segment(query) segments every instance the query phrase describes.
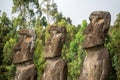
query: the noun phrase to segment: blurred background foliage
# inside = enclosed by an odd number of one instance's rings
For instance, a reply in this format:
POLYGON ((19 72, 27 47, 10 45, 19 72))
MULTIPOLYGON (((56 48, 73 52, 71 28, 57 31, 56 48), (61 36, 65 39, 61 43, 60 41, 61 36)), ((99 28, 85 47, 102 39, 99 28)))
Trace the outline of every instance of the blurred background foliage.
MULTIPOLYGON (((35 47, 34 54, 34 58, 33 58, 35 66, 37 67, 38 74, 37 79, 40 80, 42 76, 44 69, 45 65, 45 60, 43 56, 44 52, 45 43, 49 37, 48 29, 50 28, 50 25, 65 26, 67 31, 65 43, 62 50, 62 57, 67 61, 68 69, 68 80, 78 80, 83 61, 86 54, 84 49, 82 47, 82 43, 84 39, 84 35, 83 32, 85 28, 86 28, 88 24, 86 20, 83 20, 81 24, 77 25, 73 25, 72 22, 72 21, 69 17, 65 17, 62 13, 58 12, 56 2, 55 4, 53 0, 40 0, 42 1, 34 0, 13 0, 13 4, 12 11, 13 14, 17 13, 18 15, 10 20, 7 16, 7 15, 4 11, 0 17, 0 80, 13 80, 13 76, 15 75, 15 66, 12 62, 13 48, 16 44, 18 40, 18 30, 24 28, 32 29, 35 31, 36 35, 35 47)), ((112 69, 111 74, 109 80, 120 80, 120 12, 117 16, 115 23, 110 28, 108 37, 106 39, 106 44, 105 44, 109 51, 111 56, 112 65, 112 69)))

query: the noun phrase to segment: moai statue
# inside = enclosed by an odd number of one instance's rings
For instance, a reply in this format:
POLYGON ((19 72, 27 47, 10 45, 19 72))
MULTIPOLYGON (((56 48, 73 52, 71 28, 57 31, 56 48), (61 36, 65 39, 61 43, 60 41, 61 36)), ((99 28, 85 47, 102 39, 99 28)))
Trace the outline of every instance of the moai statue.
POLYGON ((42 80, 67 80, 67 65, 65 61, 61 58, 61 53, 62 49, 65 39, 66 30, 65 27, 53 26, 51 26, 49 30, 50 36, 49 40, 46 42, 45 51, 44 57, 46 58, 46 65, 44 73, 42 77, 42 80))
POLYGON ((103 11, 96 11, 92 13, 89 18, 90 19, 90 23, 87 27, 84 32, 85 34, 85 39, 83 43, 83 47, 86 51, 87 53, 85 59, 83 63, 83 66, 81 71, 80 78, 79 80, 108 80, 110 72, 111 64, 109 53, 107 49, 106 49, 104 45, 105 41, 105 37, 106 37, 110 26, 111 16, 109 12, 103 11))
POLYGON ((19 37, 17 45, 14 47, 14 49, 13 62, 16 66, 16 72, 14 80, 36 80, 37 76, 36 78, 36 72, 37 72, 35 67, 33 63, 33 58, 34 46, 35 36, 35 32, 33 30, 23 29, 19 31, 19 37))

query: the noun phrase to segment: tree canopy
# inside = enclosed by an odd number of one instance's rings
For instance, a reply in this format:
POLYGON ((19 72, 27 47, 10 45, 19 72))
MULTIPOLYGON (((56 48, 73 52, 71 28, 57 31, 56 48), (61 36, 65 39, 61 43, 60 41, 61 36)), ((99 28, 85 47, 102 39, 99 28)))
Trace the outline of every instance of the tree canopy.
MULTIPOLYGON (((65 17, 62 13, 58 12, 57 4, 53 1, 55 0, 13 0, 12 14, 16 14, 18 15, 11 20, 10 20, 5 12, 3 12, 1 17, 0 18, 0 80, 13 80, 13 78, 15 74, 15 66, 12 62, 13 48, 16 44, 18 40, 18 31, 23 28, 33 29, 35 31, 36 35, 35 47, 34 54, 34 63, 36 67, 38 72, 37 75, 38 80, 40 80, 42 76, 44 69, 45 60, 43 56, 44 52, 45 42, 48 40, 49 36, 48 30, 50 27, 50 25, 64 26, 65 27, 67 31, 65 43, 62 50, 62 57, 67 61, 68 69, 68 80, 78 80, 80 74, 80 70, 85 56, 86 54, 85 50, 82 47, 82 43, 84 39, 84 35, 83 32, 84 30, 87 26, 87 21, 85 20, 83 20, 82 24, 76 25, 72 24, 72 19, 71 21, 70 17, 65 17)), ((106 45, 109 51, 111 56, 112 66, 112 70, 111 75, 109 80, 120 80, 120 34, 120 12, 117 16, 117 18, 113 26, 111 26, 109 31, 109 35, 106 39, 106 45)))

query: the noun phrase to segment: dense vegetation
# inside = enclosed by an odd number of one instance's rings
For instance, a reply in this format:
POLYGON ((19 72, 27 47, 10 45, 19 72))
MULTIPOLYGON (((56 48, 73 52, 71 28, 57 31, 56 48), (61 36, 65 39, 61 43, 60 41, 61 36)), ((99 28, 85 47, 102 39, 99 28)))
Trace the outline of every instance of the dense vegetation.
MULTIPOLYGON (((2 13, 2 16, 0 16, 0 80, 13 80, 13 77, 15 73, 15 66, 12 62, 13 48, 18 40, 17 34, 19 29, 25 28, 34 29, 36 33, 36 38, 34 56, 34 61, 36 68, 37 66, 38 74, 38 80, 40 80, 41 77, 44 70, 44 64, 45 60, 43 56, 45 43, 49 36, 48 31, 50 24, 55 25, 61 26, 65 26, 67 31, 66 39, 65 43, 63 47, 62 53, 62 57, 67 61, 68 67, 68 80, 78 80, 82 63, 84 59, 85 55, 85 51, 82 47, 82 43, 84 39, 84 35, 83 32, 87 24, 86 20, 83 20, 82 24, 76 26, 72 24, 72 20, 68 17, 65 17, 62 15, 63 14, 58 12, 56 3, 55 3, 51 0, 41 0, 39 3, 38 0, 17 0, 19 1, 13 0, 12 14, 17 13, 18 15, 10 20, 7 16, 5 12, 2 13)), ((106 46, 110 52, 112 64, 112 70, 110 78, 110 80, 120 80, 120 13, 119 15, 118 13, 117 18, 113 26, 111 26, 108 37, 106 39, 106 46)))

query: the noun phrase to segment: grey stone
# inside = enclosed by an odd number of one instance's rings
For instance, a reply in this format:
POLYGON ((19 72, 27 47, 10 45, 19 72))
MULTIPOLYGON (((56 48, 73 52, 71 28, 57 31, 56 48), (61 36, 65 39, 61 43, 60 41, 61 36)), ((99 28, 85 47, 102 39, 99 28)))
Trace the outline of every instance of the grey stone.
POLYGON ((110 22, 111 16, 109 12, 103 11, 97 11, 93 12, 90 16, 90 23, 87 27, 84 32, 85 34, 85 39, 83 43, 83 47, 86 51, 87 54, 86 55, 85 59, 83 63, 83 66, 81 70, 80 79, 78 80, 108 80, 111 68, 111 62, 108 50, 104 47, 105 39, 106 36, 110 26, 110 22))
POLYGON ((103 46, 97 46, 99 47, 95 47, 88 49, 86 49, 87 54, 83 63, 83 67, 80 75, 80 79, 78 80, 108 80, 110 72, 111 67, 111 63, 109 53, 107 49, 103 46))
POLYGON ((23 29, 19 31, 19 39, 17 44, 14 48, 13 50, 14 50, 13 58, 13 62, 16 66, 16 73, 14 77, 14 80, 37 80, 37 72, 34 64, 33 63, 33 58, 34 46, 35 36, 35 32, 33 30, 23 29))
POLYGON ((44 57, 46 58, 46 62, 45 67, 46 65, 42 78, 42 80, 67 80, 67 71, 68 73, 67 69, 67 65, 66 61, 64 61, 61 57, 61 53, 62 49, 65 39, 66 30, 65 27, 53 26, 51 26, 49 30, 50 36, 50 37, 45 46, 45 53, 44 57))
POLYGON ((96 11, 92 13, 91 14, 89 18, 90 19, 90 23, 87 27, 84 32, 85 34, 85 40, 83 42, 83 48, 87 48, 96 46, 104 44, 105 40, 106 35, 107 37, 107 33, 108 31, 110 26, 111 16, 109 12, 101 11, 96 11))
POLYGON ((59 58, 58 59, 54 60, 56 59, 51 59, 46 61, 46 65, 45 70, 43 75, 42 80, 67 80, 67 67, 66 63, 63 59, 59 58))
POLYGON ((14 63, 20 63, 31 60, 33 57, 33 53, 34 49, 33 51, 34 48, 35 34, 32 30, 22 29, 24 30, 20 30, 19 33, 19 40, 17 44, 14 48, 13 62, 14 63))
POLYGON ((46 42, 45 51, 44 57, 46 58, 50 58, 58 56, 61 56, 61 53, 64 41, 65 41, 65 37, 66 31, 65 27, 63 27, 51 26, 50 30, 49 28, 50 37, 48 41, 46 42))
POLYGON ((36 74, 37 76, 36 72, 37 74, 36 69, 34 65, 35 64, 31 64, 24 66, 18 65, 16 69, 16 75, 14 80, 37 80, 37 77, 36 74))

